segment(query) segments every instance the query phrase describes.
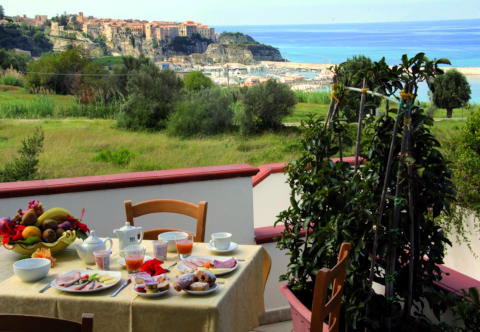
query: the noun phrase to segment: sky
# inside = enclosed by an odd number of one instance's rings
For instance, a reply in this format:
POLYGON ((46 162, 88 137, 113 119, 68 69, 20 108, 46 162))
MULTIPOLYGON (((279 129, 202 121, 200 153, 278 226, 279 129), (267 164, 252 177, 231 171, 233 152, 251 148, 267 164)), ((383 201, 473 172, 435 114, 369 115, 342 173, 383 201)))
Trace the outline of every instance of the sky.
POLYGON ((213 26, 226 25, 265 25, 342 23, 445 20, 458 19, 480 19, 480 0, 464 0, 460 2, 453 0, 333 0, 234 0, 172 0, 168 1, 142 0, 125 1, 99 0, 83 0, 79 1, 67 0, 0 0, 6 15, 25 15, 32 17, 36 14, 42 14, 50 17, 64 12, 73 13, 83 11, 85 16, 105 17, 123 19, 131 18, 151 21, 156 20, 177 21, 192 20, 213 26))

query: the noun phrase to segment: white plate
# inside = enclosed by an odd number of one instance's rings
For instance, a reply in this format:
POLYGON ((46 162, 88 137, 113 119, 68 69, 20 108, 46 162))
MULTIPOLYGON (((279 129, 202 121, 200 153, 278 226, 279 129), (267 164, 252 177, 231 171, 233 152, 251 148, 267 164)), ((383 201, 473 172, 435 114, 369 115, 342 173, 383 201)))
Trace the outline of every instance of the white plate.
POLYGON ((147 293, 139 292, 135 290, 135 286, 134 284, 133 292, 138 295, 144 297, 157 297, 163 295, 168 292, 170 288, 166 290, 154 293, 147 293))
MULTIPOLYGON (((191 256, 183 260, 188 260, 192 259, 197 258, 207 259, 211 261, 215 260, 224 261, 232 258, 233 257, 217 256, 191 256)), ((219 272, 216 272, 215 269, 206 269, 218 276, 224 275, 230 273, 235 270, 236 270, 239 264, 237 260, 237 264, 232 268, 219 268, 223 271, 219 272)), ((190 271, 186 271, 182 270, 182 260, 176 267, 179 272, 184 273, 193 273, 197 270, 196 269, 192 272, 190 271)))
MULTIPOLYGON (((117 261, 121 266, 126 267, 126 265, 124 257, 120 257, 117 261)), ((144 263, 147 261, 152 259, 152 257, 146 255, 144 258, 143 264, 144 263)))
POLYGON ((206 246, 206 248, 214 252, 219 253, 225 253, 230 252, 238 248, 238 244, 234 242, 231 242, 229 248, 225 249, 219 249, 213 246, 212 246, 208 243, 206 246))
POLYGON ((121 279, 121 273, 116 271, 112 271, 82 270, 72 270, 62 275, 71 274, 76 272, 80 272, 82 276, 86 274, 90 275, 96 273, 99 275, 108 275, 116 278, 117 279, 115 283, 91 290, 77 290, 71 289, 67 287, 64 287, 57 285, 55 280, 51 281, 51 286, 59 290, 71 293, 88 293, 102 291, 113 287, 118 284, 121 279))
POLYGON ((206 295, 211 293, 215 291, 219 288, 218 283, 215 283, 214 285, 207 290, 203 291, 195 291, 184 289, 184 291, 190 294, 195 295, 206 295))

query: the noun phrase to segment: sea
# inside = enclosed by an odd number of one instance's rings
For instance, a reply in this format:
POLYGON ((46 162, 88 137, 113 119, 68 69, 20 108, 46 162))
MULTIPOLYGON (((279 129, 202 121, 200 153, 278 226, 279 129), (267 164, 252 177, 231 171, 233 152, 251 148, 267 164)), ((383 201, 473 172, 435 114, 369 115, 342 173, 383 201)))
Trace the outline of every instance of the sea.
MULTIPOLYGON (((279 49, 283 57, 292 62, 338 64, 345 61, 355 55, 364 55, 370 57, 373 61, 377 61, 384 57, 389 65, 399 64, 402 54, 407 54, 411 57, 420 52, 424 52, 429 59, 448 58, 454 67, 480 67, 480 18, 470 20, 462 20, 406 22, 370 23, 295 25, 215 26, 216 32, 241 32, 249 35, 259 42, 273 46, 279 49)), ((470 103, 480 104, 480 76, 467 76, 471 89, 471 96, 470 103)), ((418 99, 422 101, 429 101, 427 84, 421 84, 418 99)))

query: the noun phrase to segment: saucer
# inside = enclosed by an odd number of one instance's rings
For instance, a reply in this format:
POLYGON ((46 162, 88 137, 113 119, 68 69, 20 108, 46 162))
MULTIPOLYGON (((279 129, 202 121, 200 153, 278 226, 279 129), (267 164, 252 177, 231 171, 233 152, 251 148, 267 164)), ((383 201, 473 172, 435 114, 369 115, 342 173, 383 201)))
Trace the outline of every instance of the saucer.
POLYGON ((213 246, 212 246, 208 243, 206 246, 206 248, 214 252, 221 253, 226 253, 234 250, 238 248, 238 244, 232 241, 230 244, 229 248, 225 249, 219 249, 213 246))

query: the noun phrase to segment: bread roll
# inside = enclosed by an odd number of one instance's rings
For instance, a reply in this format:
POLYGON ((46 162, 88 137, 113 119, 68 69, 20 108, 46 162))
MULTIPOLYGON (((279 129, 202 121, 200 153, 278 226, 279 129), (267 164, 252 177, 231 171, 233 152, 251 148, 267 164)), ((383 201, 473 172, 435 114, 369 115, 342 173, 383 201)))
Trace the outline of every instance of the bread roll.
POLYGON ((190 290, 195 291, 205 291, 209 289, 209 284, 205 282, 193 282, 189 287, 190 290))
POLYGON ((173 287, 176 289, 174 290, 180 291, 187 288, 193 283, 196 281, 195 278, 194 274, 188 273, 189 274, 185 274, 177 278, 174 282, 173 287))

